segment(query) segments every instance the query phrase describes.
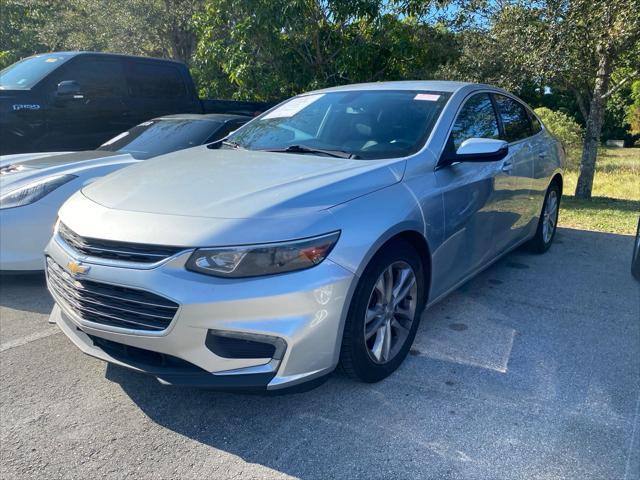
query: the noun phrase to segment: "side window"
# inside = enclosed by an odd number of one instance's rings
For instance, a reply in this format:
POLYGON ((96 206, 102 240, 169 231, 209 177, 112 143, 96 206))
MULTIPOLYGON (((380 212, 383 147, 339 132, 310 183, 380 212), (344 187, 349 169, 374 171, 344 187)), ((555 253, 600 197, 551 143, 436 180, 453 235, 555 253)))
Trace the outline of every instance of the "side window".
POLYGON ((132 97, 143 98, 157 98, 159 97, 164 99, 183 98, 187 96, 187 90, 179 69, 173 66, 149 62, 138 62, 133 64, 129 77, 130 93, 132 97))
POLYGON ((464 141, 470 138, 499 138, 499 133, 498 124, 494 109, 490 98, 487 93, 483 93, 474 95, 465 103, 456 120, 451 131, 450 142, 452 142, 453 150, 456 151, 464 141))
POLYGON ((122 66, 119 61, 104 59, 81 58, 61 70, 56 79, 55 86, 59 82, 65 80, 75 80, 80 86, 82 91, 88 98, 92 99, 122 97, 126 96, 127 88, 122 66))
POLYGON ((531 134, 534 135, 540 132, 542 129, 541 123, 533 113, 529 111, 528 113, 529 113, 531 124, 531 134))
POLYGON ((512 99, 505 96, 496 94, 495 98, 499 113, 503 124, 504 132, 504 139, 508 142, 514 142, 531 136, 531 128, 530 118, 524 106, 512 99))

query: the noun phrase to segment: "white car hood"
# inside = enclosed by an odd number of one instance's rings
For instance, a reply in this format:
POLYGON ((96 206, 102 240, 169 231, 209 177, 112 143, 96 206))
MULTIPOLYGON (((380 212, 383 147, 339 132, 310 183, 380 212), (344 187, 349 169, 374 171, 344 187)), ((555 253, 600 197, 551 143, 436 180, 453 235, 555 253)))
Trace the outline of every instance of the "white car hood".
POLYGON ((109 209, 177 216, 237 219, 248 218, 266 218, 299 215, 323 210, 398 182, 403 175, 405 162, 400 160, 354 160, 321 156, 239 150, 212 150, 205 147, 196 147, 155 158, 116 172, 84 188, 81 192, 89 199, 109 209))
POLYGON ((34 153, 24 153, 20 154, 0 155, 0 168, 10 165, 27 162, 36 159, 50 156, 54 156, 61 155, 74 152, 38 152, 34 153))
POLYGON ((13 161, 1 168, 7 169, 8 165, 16 166, 17 170, 10 173, 0 170, 0 188, 4 191, 12 190, 26 184, 59 174, 70 174, 91 177, 91 172, 105 166, 127 164, 137 162, 131 155, 104 151, 84 151, 37 157, 21 158, 13 161))

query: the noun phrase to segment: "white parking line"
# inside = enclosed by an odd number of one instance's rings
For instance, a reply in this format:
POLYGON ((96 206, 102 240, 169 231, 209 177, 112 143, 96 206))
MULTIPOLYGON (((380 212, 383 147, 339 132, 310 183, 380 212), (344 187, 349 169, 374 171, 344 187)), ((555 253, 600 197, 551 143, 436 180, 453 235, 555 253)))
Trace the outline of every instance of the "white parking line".
POLYGON ((44 330, 4 343, 0 344, 0 353, 10 349, 22 346, 32 342, 61 332, 58 327, 51 327, 44 330))
POLYGON ((624 480, 627 480, 629 477, 631 463, 631 459, 634 451, 633 452, 634 443, 640 416, 640 394, 639 394, 636 402, 636 406, 633 427, 631 437, 629 444, 627 459, 625 465, 624 480))

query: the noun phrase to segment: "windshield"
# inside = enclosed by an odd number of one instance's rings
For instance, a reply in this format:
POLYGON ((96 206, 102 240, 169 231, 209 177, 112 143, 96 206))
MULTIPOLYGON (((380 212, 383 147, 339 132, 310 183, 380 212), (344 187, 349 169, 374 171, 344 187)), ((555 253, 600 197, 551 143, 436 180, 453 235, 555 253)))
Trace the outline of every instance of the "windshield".
POLYGON ((419 150, 424 144, 449 95, 441 92, 409 91, 351 91, 304 95, 292 99, 248 124, 230 136, 226 146, 254 150, 276 150, 298 153, 339 156, 335 153, 344 153, 347 158, 380 159, 406 156, 419 150))
POLYGON ((45 55, 39 55, 27 58, 13 64, 0 71, 0 89, 5 90, 28 90, 71 57, 67 55, 53 54, 47 54, 45 55))
POLYGON ((167 119, 161 119, 145 122, 113 138, 102 145, 99 149, 108 151, 131 154, 134 158, 144 159, 203 144, 217 139, 215 134, 224 123, 211 120, 167 119))

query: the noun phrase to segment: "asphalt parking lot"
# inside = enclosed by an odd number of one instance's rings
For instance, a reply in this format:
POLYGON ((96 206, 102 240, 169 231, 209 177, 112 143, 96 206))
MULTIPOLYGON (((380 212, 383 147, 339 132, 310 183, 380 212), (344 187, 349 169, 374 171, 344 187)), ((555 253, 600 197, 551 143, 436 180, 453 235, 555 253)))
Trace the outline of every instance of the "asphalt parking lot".
POLYGON ((336 373, 318 389, 303 394, 266 397, 164 387, 151 378, 83 356, 46 318, 52 303, 40 278, 2 277, 0 296, 0 478, 28 478, 280 478, 565 479, 640 479, 640 285, 628 274, 633 237, 561 229, 550 253, 541 256, 515 251, 425 313, 415 345, 402 368, 385 381, 375 385, 358 384, 336 373))

